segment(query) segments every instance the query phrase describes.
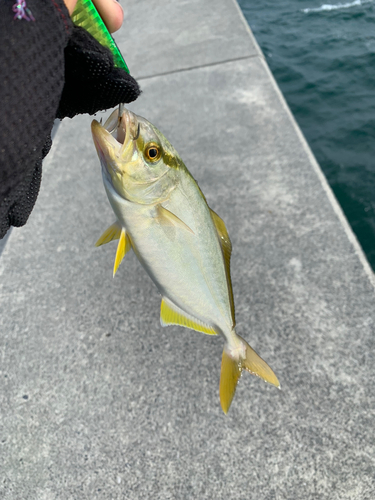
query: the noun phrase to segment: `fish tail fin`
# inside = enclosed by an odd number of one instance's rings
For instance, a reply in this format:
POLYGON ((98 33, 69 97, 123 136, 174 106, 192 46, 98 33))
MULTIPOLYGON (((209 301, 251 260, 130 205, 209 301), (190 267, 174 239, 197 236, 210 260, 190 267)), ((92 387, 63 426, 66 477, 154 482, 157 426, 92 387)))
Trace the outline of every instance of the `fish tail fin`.
POLYGON ((278 388, 280 388, 280 384, 274 372, 269 366, 249 345, 246 341, 239 337, 245 345, 246 349, 246 358, 242 362, 242 367, 248 372, 261 378, 265 381, 278 388))
POLYGON ((220 401, 223 412, 227 414, 235 393, 236 387, 242 371, 241 363, 237 360, 232 357, 225 346, 223 351, 221 369, 219 392, 220 394, 220 401))
POLYGON ((222 359, 220 383, 220 398, 221 406, 225 414, 227 414, 235 393, 237 384, 243 369, 261 378, 265 381, 279 388, 280 384, 275 374, 265 361, 252 349, 247 342, 237 335, 240 344, 236 349, 232 349, 226 344, 223 351, 222 359))

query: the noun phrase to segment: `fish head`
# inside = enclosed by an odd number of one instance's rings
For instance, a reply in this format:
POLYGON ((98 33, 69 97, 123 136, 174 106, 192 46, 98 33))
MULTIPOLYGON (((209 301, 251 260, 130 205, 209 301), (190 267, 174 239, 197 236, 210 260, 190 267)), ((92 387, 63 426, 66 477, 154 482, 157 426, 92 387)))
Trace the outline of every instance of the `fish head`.
POLYGON ((116 193, 126 200, 143 204, 150 204, 160 202, 166 199, 177 183, 176 175, 174 175, 182 162, 177 152, 160 131, 144 118, 135 114, 125 108, 121 117, 117 108, 103 125, 96 120, 92 122, 92 134, 95 146, 102 165, 104 178, 109 182, 116 193))

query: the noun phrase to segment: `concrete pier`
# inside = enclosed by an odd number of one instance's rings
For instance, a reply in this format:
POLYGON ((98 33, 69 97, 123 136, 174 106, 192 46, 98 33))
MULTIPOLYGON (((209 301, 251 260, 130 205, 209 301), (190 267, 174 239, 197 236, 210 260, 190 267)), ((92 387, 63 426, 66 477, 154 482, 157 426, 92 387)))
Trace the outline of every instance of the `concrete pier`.
POLYGON ((95 240, 115 220, 102 185, 100 167, 90 134, 91 117, 83 116, 62 122, 44 166, 42 188, 35 208, 26 227, 13 230, 0 256, 0 498, 7 500, 141 500, 145 499, 368 500, 375 498, 375 361, 374 357, 375 309, 374 276, 324 177, 289 110, 238 7, 234 0, 131 0, 124 4, 125 24, 116 39, 134 76, 138 78, 144 93, 130 108, 156 125, 175 146, 205 194, 209 204, 225 221, 233 244, 232 275, 238 331, 273 368, 281 383, 281 392, 244 373, 227 417, 220 410, 218 391, 223 340, 176 327, 161 328, 159 321, 160 296, 131 251, 112 280, 116 242, 95 249, 95 240))

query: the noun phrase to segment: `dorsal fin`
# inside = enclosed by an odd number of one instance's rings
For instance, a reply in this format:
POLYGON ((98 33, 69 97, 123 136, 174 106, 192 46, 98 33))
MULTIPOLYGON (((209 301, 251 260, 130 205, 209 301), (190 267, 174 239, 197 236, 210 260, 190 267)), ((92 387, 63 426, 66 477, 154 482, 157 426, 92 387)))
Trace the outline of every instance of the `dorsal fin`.
POLYGON ((131 247, 131 243, 129 237, 126 232, 124 228, 122 228, 121 231, 117 248, 114 266, 113 273, 113 277, 114 277, 118 269, 118 268, 127 252, 129 251, 131 247))
POLYGON ((161 304, 160 321, 162 326, 173 325, 177 325, 192 329, 197 331, 211 335, 218 335, 214 328, 204 323, 183 311, 177 306, 167 298, 163 297, 161 304))
POLYGON ((95 245, 97 247, 110 242, 110 241, 115 240, 120 238, 121 230, 121 226, 117 220, 116 222, 106 229, 98 240, 95 245))
POLYGON ((233 294, 231 279, 230 270, 230 263, 232 248, 231 242, 224 222, 211 208, 210 210, 211 216, 217 231, 223 254, 227 279, 229 295, 231 310, 233 321, 233 328, 235 325, 235 312, 233 294))

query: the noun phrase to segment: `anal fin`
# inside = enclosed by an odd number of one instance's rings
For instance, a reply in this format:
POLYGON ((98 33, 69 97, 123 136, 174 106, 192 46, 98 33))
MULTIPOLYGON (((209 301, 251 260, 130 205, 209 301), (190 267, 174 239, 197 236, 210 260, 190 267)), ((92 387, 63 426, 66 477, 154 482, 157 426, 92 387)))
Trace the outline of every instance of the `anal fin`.
POLYGON ((181 310, 180 308, 164 297, 161 302, 160 321, 162 326, 173 325, 177 325, 181 326, 210 335, 218 335, 214 328, 197 319, 181 310))

